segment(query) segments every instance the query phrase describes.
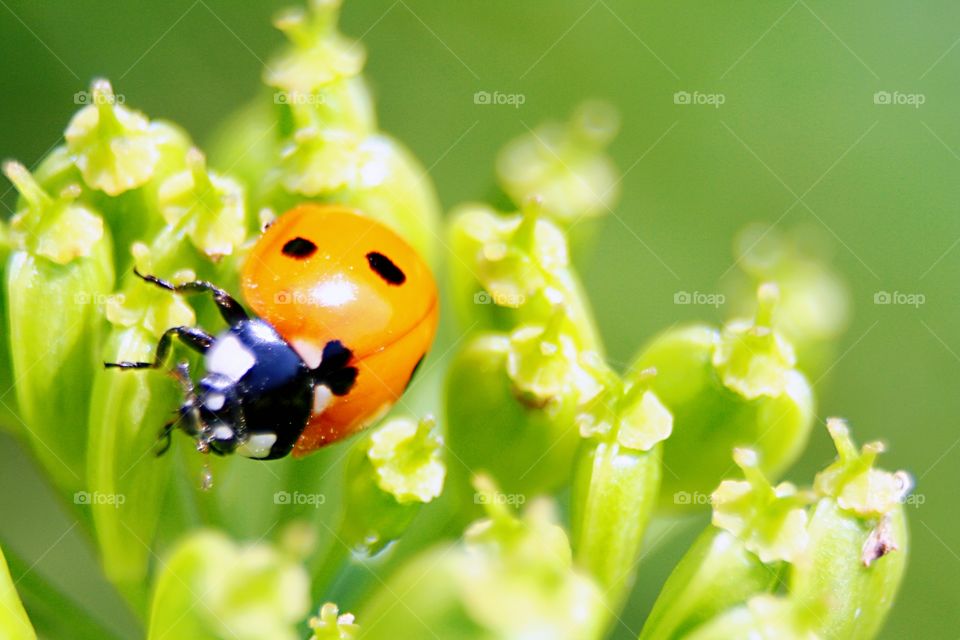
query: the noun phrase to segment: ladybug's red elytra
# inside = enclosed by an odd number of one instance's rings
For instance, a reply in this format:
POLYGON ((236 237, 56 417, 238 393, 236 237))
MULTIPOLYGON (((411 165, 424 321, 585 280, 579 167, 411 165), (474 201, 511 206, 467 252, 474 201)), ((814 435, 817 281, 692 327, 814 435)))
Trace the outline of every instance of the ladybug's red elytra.
POLYGON ((107 368, 138 369, 163 367, 173 337, 204 355, 204 376, 194 384, 185 362, 173 369, 186 395, 176 420, 163 427, 162 436, 168 441, 173 429, 179 428, 196 440, 198 449, 219 454, 236 453, 256 459, 277 459, 292 453, 298 457, 350 435, 382 417, 405 390, 434 339, 438 320, 438 293, 430 269, 417 252, 387 226, 339 205, 302 204, 279 217, 250 250, 241 274, 243 297, 253 314, 218 286, 201 280, 176 285, 151 275, 140 275, 145 281, 177 293, 210 293, 229 328, 214 336, 197 327, 171 327, 159 340, 154 361, 106 363, 107 368))

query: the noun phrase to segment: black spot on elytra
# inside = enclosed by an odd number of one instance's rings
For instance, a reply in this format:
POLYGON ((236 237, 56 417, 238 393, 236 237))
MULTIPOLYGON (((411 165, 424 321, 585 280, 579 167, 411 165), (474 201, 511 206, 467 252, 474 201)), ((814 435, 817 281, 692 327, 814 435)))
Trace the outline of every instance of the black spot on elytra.
POLYGON ((413 368, 407 382, 404 390, 408 389, 419 369, 427 354, 423 354, 419 359, 413 368))
POLYGON ((297 237, 285 243, 282 249, 284 255, 298 259, 304 259, 309 257, 317 250, 317 246, 310 240, 301 237, 297 237))
POLYGON ((393 263, 389 258, 378 252, 371 252, 366 255, 370 267, 374 271, 385 281, 389 284, 394 286, 404 284, 406 277, 402 270, 393 263))
POLYGON ((353 356, 352 351, 337 340, 327 342, 324 347, 321 361, 319 366, 313 370, 313 376, 315 381, 328 387, 335 396, 342 396, 347 394, 355 383, 358 372, 356 367, 347 366, 353 356))

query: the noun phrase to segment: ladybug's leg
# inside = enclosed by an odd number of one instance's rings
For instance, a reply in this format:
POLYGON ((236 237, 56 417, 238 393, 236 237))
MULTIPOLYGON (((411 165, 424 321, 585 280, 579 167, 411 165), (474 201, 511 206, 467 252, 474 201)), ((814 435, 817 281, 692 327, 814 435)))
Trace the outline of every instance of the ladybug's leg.
POLYGON ((175 427, 176 421, 172 421, 165 424, 163 428, 162 428, 158 437, 158 446, 154 454, 158 457, 161 456, 168 451, 172 443, 172 433, 175 427))
POLYGON ((183 326, 171 328, 165 331, 158 342, 154 362, 131 362, 127 361, 103 363, 108 368, 133 369, 156 369, 162 367, 170 348, 173 337, 177 337, 187 346, 200 353, 205 353, 213 343, 214 337, 198 328, 183 326))
POLYGON ((177 427, 181 428, 193 438, 197 435, 187 426, 191 421, 183 422, 184 418, 189 418, 191 413, 195 411, 195 403, 196 399, 193 382, 190 376, 189 364, 186 360, 178 364, 170 373, 182 386, 184 393, 184 403, 177 411, 177 418, 166 423, 158 433, 157 446, 154 454, 159 457, 163 455, 170 448, 172 441, 172 433, 177 427))
POLYGON ((248 315, 239 303, 224 290, 209 282, 200 280, 188 282, 181 284, 175 284, 152 275, 144 275, 135 269, 134 273, 139 277, 147 282, 172 292, 187 294, 194 294, 208 292, 212 294, 214 302, 218 308, 223 319, 232 326, 243 320, 248 319, 248 315))

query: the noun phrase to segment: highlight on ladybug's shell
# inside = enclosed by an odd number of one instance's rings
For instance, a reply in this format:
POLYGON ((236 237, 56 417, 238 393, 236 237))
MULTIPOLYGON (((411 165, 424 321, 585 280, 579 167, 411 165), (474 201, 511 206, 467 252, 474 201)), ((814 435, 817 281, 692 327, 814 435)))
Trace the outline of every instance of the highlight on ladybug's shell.
POLYGON ((194 439, 199 451, 224 455, 234 453, 257 459, 277 459, 292 453, 299 457, 352 434, 379 420, 403 394, 432 343, 438 323, 438 294, 433 274, 418 253, 391 229, 351 209, 336 205, 302 204, 276 219, 251 249, 241 273, 242 296, 247 308, 213 282, 197 281, 175 284, 153 274, 136 274, 148 283, 180 294, 210 294, 228 328, 214 334, 193 326, 170 326, 159 340, 153 362, 105 362, 107 367, 128 370, 164 368, 173 338, 203 355, 203 373, 196 382, 185 361, 170 370, 183 387, 184 399, 175 418, 161 429, 162 452, 167 449, 173 430, 180 429, 194 439))

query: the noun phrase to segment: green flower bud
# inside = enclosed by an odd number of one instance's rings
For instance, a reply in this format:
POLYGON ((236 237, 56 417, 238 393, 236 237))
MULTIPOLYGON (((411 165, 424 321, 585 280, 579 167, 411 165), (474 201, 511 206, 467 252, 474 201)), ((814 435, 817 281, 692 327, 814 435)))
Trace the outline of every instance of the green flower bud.
POLYGON ((321 608, 318 616, 310 619, 309 624, 313 632, 312 640, 356 640, 360 627, 354 621, 354 617, 351 613, 340 614, 337 606, 333 603, 325 603, 321 608))
POLYGON ((327 127, 340 127, 362 134, 371 133, 375 127, 375 117, 369 92, 360 75, 366 60, 366 52, 361 43, 344 37, 337 29, 341 0, 312 0, 309 12, 298 8, 284 11, 275 19, 275 26, 286 34, 290 44, 266 68, 264 78, 266 84, 279 90, 274 96, 274 101, 281 110, 281 124, 291 115, 287 109, 307 108, 316 113, 320 122, 327 127))
POLYGON ((611 610, 619 611, 634 579, 644 532, 657 500, 661 474, 661 441, 669 435, 672 428, 672 416, 649 389, 649 380, 656 372, 647 372, 622 384, 611 371, 607 373, 603 392, 589 404, 586 412, 577 419, 585 439, 578 453, 574 469, 574 490, 572 504, 573 544, 578 565, 589 571, 604 591, 611 610))
POLYGON ((523 214, 503 216, 483 205, 464 205, 455 212, 448 231, 450 251, 455 258, 450 261, 452 293, 456 311, 462 325, 508 332, 525 322, 544 323, 558 305, 565 306, 579 344, 586 348, 599 349, 600 339, 581 285, 569 262, 566 238, 560 229, 540 215, 538 201, 529 201, 523 214))
POLYGON ((827 424, 839 454, 838 460, 817 476, 814 488, 824 497, 815 505, 810 518, 808 551, 795 561, 789 582, 791 597, 811 611, 811 627, 824 639, 869 639, 875 637, 889 612, 905 570, 908 551, 908 538, 903 502, 912 485, 909 475, 904 472, 890 473, 873 468, 873 463, 882 446, 878 443, 869 443, 858 452, 845 425, 841 420, 831 419, 827 424))
POLYGON ((385 422, 355 446, 351 459, 346 468, 347 494, 345 498, 346 509, 338 538, 367 555, 373 555, 401 536, 422 506, 438 497, 442 493, 446 471, 442 456, 442 440, 432 418, 416 421, 406 418, 395 418, 385 422))
POLYGON ((730 455, 735 447, 749 447, 757 450, 761 472, 774 478, 794 461, 806 443, 814 416, 814 400, 810 382, 796 369, 792 348, 771 326, 770 320, 776 297, 776 287, 762 286, 759 293, 760 305, 754 322, 733 321, 719 331, 707 326, 694 326, 672 329, 654 339, 640 354, 632 370, 654 368, 659 372, 651 388, 675 417, 673 433, 664 445, 664 466, 673 472, 665 476, 661 493, 661 503, 672 508, 691 508, 702 502, 692 497, 705 496, 730 469, 730 455))
POLYGON ((64 135, 73 161, 90 187, 114 196, 143 185, 152 177, 160 156, 157 141, 151 131, 151 124, 143 114, 129 109, 118 103, 109 82, 103 79, 94 81, 91 87, 91 104, 78 112, 71 121, 64 135))
POLYGON ((399 142, 377 131, 371 97, 360 75, 366 57, 362 46, 341 36, 336 27, 341 0, 312 0, 309 11, 293 10, 283 13, 275 23, 290 39, 290 45, 268 66, 264 81, 276 89, 271 98, 277 107, 273 114, 261 107, 249 107, 238 114, 220 136, 214 157, 225 166, 236 167, 251 189, 251 201, 257 210, 264 208, 280 213, 306 201, 333 202, 350 206, 394 229, 434 264, 437 257, 435 228, 440 224, 440 204, 425 170, 399 142), (275 136, 253 135, 250 131, 275 132, 275 136))
POLYGON ((0 633, 6 640, 35 640, 37 636, 22 605, 2 551, 0 549, 0 633))
POLYGON ((98 212, 76 202, 79 188, 70 186, 55 198, 42 189, 22 165, 7 162, 3 170, 21 195, 22 207, 10 223, 15 248, 8 257, 5 281, 9 345, 20 415, 37 456, 58 487, 71 494, 83 487, 90 373, 100 366, 100 344, 104 314, 103 303, 112 289, 114 276, 109 235, 98 212))
MULTIPOLYGON (((10 345, 7 339, 0 338, 0 430, 6 430, 16 434, 20 429, 20 423, 16 407, 16 395, 14 391, 14 382, 10 351, 10 345)), ((6 282, 6 270, 9 254, 12 248, 12 240, 9 229, 5 221, 0 220, 0 283, 6 282)), ((5 287, 0 287, 0 330, 0 334, 8 335, 7 320, 7 304, 5 287)))
POLYGON ((803 507, 813 499, 807 492, 799 492, 794 485, 785 482, 773 487, 760 470, 756 453, 748 449, 737 449, 734 453, 735 462, 742 470, 747 480, 741 481, 724 480, 712 495, 712 501, 714 505, 713 524, 717 527, 728 531, 743 541, 746 548, 757 555, 765 564, 780 560, 793 562, 805 551, 808 540, 806 528, 808 515, 803 507))
POLYGON ((37 182, 50 193, 57 193, 74 185, 84 185, 77 201, 98 211, 114 232, 115 246, 114 260, 119 271, 129 268, 129 247, 133 242, 156 233, 165 224, 158 203, 158 190, 168 176, 186 169, 185 157, 190 145, 189 136, 177 126, 163 121, 147 121, 144 115, 117 105, 108 82, 99 80, 94 83, 92 104, 78 112, 67 131, 68 144, 53 151, 41 162, 36 173, 37 182), (130 124, 127 128, 114 126, 116 122, 130 124))
POLYGON ((601 392, 601 385, 592 373, 591 354, 577 351, 570 333, 570 323, 561 307, 546 326, 528 325, 519 327, 511 336, 484 332, 469 340, 450 364, 446 386, 446 411, 452 472, 458 474, 460 490, 466 487, 468 474, 482 470, 492 475, 507 494, 518 496, 554 491, 569 482, 569 470, 580 439, 574 421, 578 405, 589 401, 601 392))
POLYGON ((167 223, 172 227, 186 230, 196 248, 213 260, 231 254, 244 242, 246 234, 244 196, 242 188, 235 180, 207 171, 205 158, 201 152, 194 148, 186 156, 187 170, 172 176, 163 183, 158 193, 160 208, 167 223))
POLYGON ((643 627, 640 640, 669 640, 689 637, 689 633, 700 627, 728 608, 741 604, 754 595, 773 591, 780 580, 778 567, 765 565, 754 553, 748 551, 742 540, 725 530, 710 526, 699 537, 671 573, 643 627))
MULTIPOLYGON (((280 157, 282 141, 277 128, 275 106, 268 94, 258 97, 224 118, 224 123, 213 132, 206 146, 210 166, 225 169, 246 188, 249 208, 253 212, 259 212, 271 207, 263 178, 273 170, 276 159, 280 157)), ((258 221, 248 220, 250 232, 258 232, 262 227, 258 221)), ((271 211, 271 217, 278 213, 271 211)))
POLYGON ((735 248, 737 263, 743 273, 732 285, 731 301, 736 312, 742 315, 751 315, 757 306, 753 292, 763 282, 777 283, 783 297, 775 309, 773 323, 796 349, 799 368, 812 378, 819 378, 834 360, 837 341, 849 324, 851 313, 850 293, 847 284, 829 263, 830 255, 826 255, 822 247, 830 247, 832 239, 806 229, 795 229, 785 233, 764 225, 757 224, 746 227, 737 237, 735 248))
POLYGON ((421 553, 402 567, 368 600, 361 613, 364 638, 418 638, 433 635, 442 638, 512 638, 535 637, 586 640, 601 637, 605 607, 598 587, 574 567, 568 541, 563 529, 555 524, 551 505, 546 502, 531 503, 521 520, 512 514, 512 510, 495 498, 500 494, 489 481, 479 480, 477 489, 487 507, 489 517, 473 524, 467 531, 461 544, 440 546, 421 553))
POLYGON ((497 160, 497 175, 506 193, 518 204, 535 197, 541 200, 544 213, 564 229, 572 227, 583 218, 594 218, 608 213, 619 199, 619 171, 604 150, 618 132, 619 116, 611 105, 599 101, 581 104, 567 123, 550 122, 512 141, 502 149, 497 160))
POLYGON ((748 638, 752 640, 820 640, 821 636, 810 630, 807 624, 806 612, 801 609, 790 599, 771 595, 759 595, 752 598, 745 604, 728 611, 684 637, 688 640, 728 640, 732 638, 748 638))
POLYGON ((323 128, 311 125, 297 130, 281 150, 278 170, 264 178, 268 184, 265 204, 278 211, 285 211, 306 199, 335 202, 351 206, 394 229, 423 254, 428 261, 435 262, 437 236, 434 229, 439 227, 440 206, 428 177, 416 159, 397 141, 384 134, 377 134, 361 137, 347 129, 323 128))
MULTIPOLYGON (((713 508, 713 525, 704 532, 674 570, 664 587, 643 629, 641 639, 690 637, 689 633, 703 629, 714 629, 715 619, 726 619, 725 610, 743 605, 751 597, 773 590, 779 582, 784 561, 794 561, 804 553, 808 543, 806 506, 814 497, 806 492, 801 492, 787 482, 773 487, 760 470, 756 452, 738 448, 733 457, 746 478, 742 481, 724 480, 711 497, 713 508)), ((732 632, 728 637, 744 637, 732 632)))
POLYGON ((221 534, 213 532, 199 532, 182 541, 172 552, 157 580, 150 615, 148 639, 185 638, 200 640, 227 638, 292 640, 302 637, 297 626, 309 610, 307 575, 303 568, 287 559, 265 544, 239 546, 221 534))
MULTIPOLYGON (((171 415, 183 393, 169 377, 160 372, 120 372, 100 365, 93 379, 92 394, 94 399, 90 412, 90 437, 87 451, 89 470, 87 486, 91 494, 112 497, 110 501, 91 501, 96 536, 105 573, 131 600, 139 604, 146 598, 145 581, 153 557, 149 545, 158 527, 164 499, 173 471, 173 456, 156 457, 162 417, 171 415)), ((193 310, 181 298, 131 280, 121 297, 117 296, 108 307, 107 315, 114 328, 103 351, 101 361, 150 361, 153 357, 159 337, 167 327, 193 324, 193 310)))
POLYGON ((591 359, 582 356, 572 335, 575 330, 566 315, 566 309, 558 307, 546 325, 524 325, 516 329, 510 336, 511 349, 507 359, 506 370, 508 376, 513 383, 516 395, 520 401, 533 406, 545 406, 565 396, 577 397, 577 402, 586 402, 596 397, 601 391, 600 384, 588 367, 591 359))

